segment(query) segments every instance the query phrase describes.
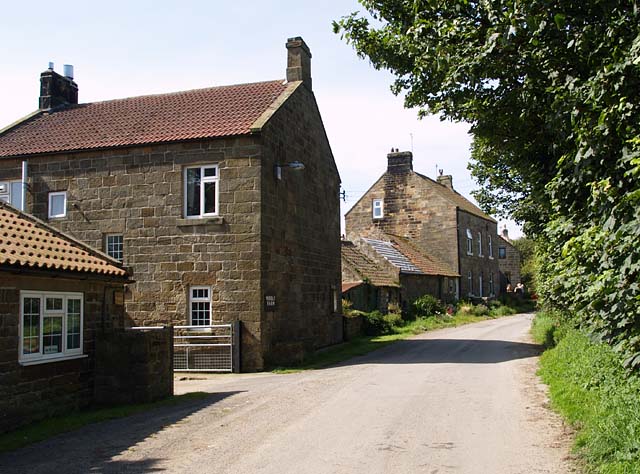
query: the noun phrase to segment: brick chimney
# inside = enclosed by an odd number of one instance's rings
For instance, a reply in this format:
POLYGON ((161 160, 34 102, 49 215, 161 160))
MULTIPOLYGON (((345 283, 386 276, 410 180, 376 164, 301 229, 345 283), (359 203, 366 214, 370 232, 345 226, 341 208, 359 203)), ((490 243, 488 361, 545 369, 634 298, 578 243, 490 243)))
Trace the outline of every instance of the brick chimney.
POLYGON ((412 152, 408 151, 399 152, 396 148, 394 152, 393 148, 392 151, 387 155, 388 163, 388 167, 387 171, 392 174, 403 174, 411 172, 413 170, 412 157, 412 152))
POLYGON ((502 230, 502 237, 506 240, 510 241, 510 240, 507 227, 505 225, 502 230))
POLYGON ((311 65, 311 61, 312 55, 307 45, 301 37, 295 37, 287 39, 286 47, 288 52, 287 57, 287 65, 286 78, 287 82, 300 81, 310 90, 312 90, 311 65))
POLYGON ((48 110, 60 106, 78 104, 78 86, 73 80, 73 67, 65 65, 65 76, 60 75, 53 70, 53 63, 50 63, 49 68, 41 74, 40 80, 41 84, 39 102, 39 108, 42 110, 48 110))
POLYGON ((444 175, 440 174, 437 178, 437 182, 442 185, 452 190, 453 190, 452 179, 452 175, 444 175))

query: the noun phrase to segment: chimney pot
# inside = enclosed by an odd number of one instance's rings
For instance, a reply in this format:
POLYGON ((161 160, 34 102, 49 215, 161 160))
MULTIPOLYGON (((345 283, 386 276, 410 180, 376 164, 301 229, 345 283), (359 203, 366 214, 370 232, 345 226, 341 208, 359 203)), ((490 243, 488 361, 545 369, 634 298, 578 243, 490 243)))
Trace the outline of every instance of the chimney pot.
POLYGON ((287 51, 287 65, 286 78, 287 82, 302 81, 304 85, 310 90, 312 90, 311 65, 311 61, 312 55, 307 45, 301 37, 288 38, 286 45, 287 51))
POLYGON ((393 151, 387 155, 388 163, 388 167, 387 172, 395 174, 400 174, 407 173, 413 170, 412 157, 412 152, 408 151, 398 152, 396 148, 395 151, 393 151))
POLYGON ((440 174, 437 178, 437 182, 442 185, 452 190, 453 190, 452 179, 452 175, 444 175, 442 174, 443 170, 440 170, 440 174))

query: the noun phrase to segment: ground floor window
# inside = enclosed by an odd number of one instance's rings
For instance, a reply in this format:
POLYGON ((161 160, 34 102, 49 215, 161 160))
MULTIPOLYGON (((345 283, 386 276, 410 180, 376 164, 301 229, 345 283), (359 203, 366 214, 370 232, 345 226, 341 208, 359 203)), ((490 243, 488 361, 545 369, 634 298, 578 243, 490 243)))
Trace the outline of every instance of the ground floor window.
POLYGON ((202 326, 211 324, 211 288, 203 286, 195 286, 190 288, 190 325, 198 325, 202 326))
POLYGON ((470 296, 473 295, 473 276, 472 271, 469 271, 468 274, 468 293, 470 296))
POLYGON ((19 360, 23 362, 60 358, 82 354, 83 302, 83 293, 35 292, 21 292, 20 339, 20 355, 19 360))

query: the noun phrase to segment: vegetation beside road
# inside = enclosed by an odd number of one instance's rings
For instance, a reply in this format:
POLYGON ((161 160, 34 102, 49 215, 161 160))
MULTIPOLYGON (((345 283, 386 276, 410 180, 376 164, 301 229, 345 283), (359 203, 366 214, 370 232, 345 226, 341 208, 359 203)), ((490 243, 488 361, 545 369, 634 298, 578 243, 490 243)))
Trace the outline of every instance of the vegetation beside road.
POLYGON ((288 367, 278 367, 272 370, 276 373, 289 373, 326 367, 375 350, 402 339, 428 331, 459 326, 523 312, 533 309, 532 302, 514 300, 507 305, 497 301, 492 301, 486 304, 475 305, 468 302, 461 302, 457 305, 445 305, 428 295, 419 299, 408 314, 401 316, 399 308, 391 306, 389 313, 383 314, 378 311, 364 312, 351 309, 349 302, 343 301, 343 313, 348 317, 362 317, 364 334, 340 345, 310 356, 300 364, 288 367))
POLYGON ((542 312, 537 315, 532 328, 533 339, 549 348, 541 357, 540 375, 550 388, 550 395, 553 407, 560 412, 577 431, 575 451, 585 463, 586 471, 608 474, 640 473, 640 376, 631 373, 623 368, 623 357, 607 344, 599 342, 582 331, 574 328, 558 313, 542 312))
POLYGON ((31 424, 17 430, 0 435, 0 453, 17 449, 82 427, 91 424, 129 416, 161 407, 170 406, 204 398, 211 395, 203 392, 194 392, 175 396, 163 400, 150 403, 116 406, 112 407, 82 410, 68 415, 51 418, 31 424))

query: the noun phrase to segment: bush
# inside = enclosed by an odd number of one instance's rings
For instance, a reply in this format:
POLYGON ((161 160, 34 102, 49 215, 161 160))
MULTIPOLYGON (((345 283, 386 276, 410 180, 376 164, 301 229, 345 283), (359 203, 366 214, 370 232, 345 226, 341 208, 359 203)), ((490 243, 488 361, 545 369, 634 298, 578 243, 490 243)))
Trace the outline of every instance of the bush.
POLYGON ((401 315, 396 313, 382 314, 380 311, 376 310, 369 313, 362 313, 363 317, 363 332, 367 335, 371 336, 389 334, 394 332, 394 328, 402 325, 403 321, 401 315))
POLYGON ((472 314, 476 316, 485 316, 489 315, 489 309, 486 305, 482 304, 478 305, 476 305, 472 310, 472 314))
POLYGON ((412 304, 412 311, 415 316, 422 317, 426 317, 436 315, 440 315, 444 313, 446 308, 438 299, 430 295, 423 295, 415 300, 412 304))
POLYGON ((465 316, 474 314, 474 305, 470 303, 466 302, 462 302, 464 303, 460 303, 457 313, 461 315, 465 315, 465 316))
POLYGON ((509 306, 507 306, 497 305, 490 309, 489 314, 493 317, 498 317, 511 315, 516 314, 517 311, 513 308, 509 306))

